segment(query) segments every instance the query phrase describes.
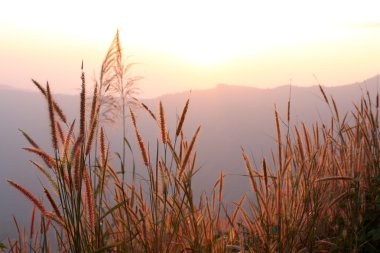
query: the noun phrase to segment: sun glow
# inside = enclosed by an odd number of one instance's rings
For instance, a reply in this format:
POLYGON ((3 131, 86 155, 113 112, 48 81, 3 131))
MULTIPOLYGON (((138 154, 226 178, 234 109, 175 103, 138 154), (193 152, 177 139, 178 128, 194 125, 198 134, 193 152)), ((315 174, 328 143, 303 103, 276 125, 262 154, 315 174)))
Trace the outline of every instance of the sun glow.
POLYGON ((185 3, 180 1, 138 2, 134 7, 137 11, 126 15, 125 26, 120 26, 125 32, 125 37, 132 45, 149 48, 179 57, 192 63, 202 65, 219 64, 230 60, 271 50, 279 47, 296 46, 317 41, 336 40, 350 33, 354 24, 361 23, 370 23, 377 19, 377 13, 373 8, 360 11, 366 5, 348 1, 344 1, 344 12, 340 12, 342 1, 320 1, 314 5, 307 1, 294 0, 288 1, 239 1, 193 1, 185 3))
POLYGON ((366 9, 365 15, 358 11, 366 5, 348 1, 344 1, 344 12, 337 13, 341 8, 342 1, 321 1, 313 5, 308 1, 294 0, 286 1, 246 1, 242 0, 232 1, 204 1, 196 0, 187 2, 170 0, 154 1, 145 0, 132 2, 117 0, 108 1, 106 6, 97 1, 67 1, 63 4, 58 5, 52 0, 23 1, 23 8, 19 8, 19 1, 9 1, 7 8, 15 11, 3 12, 1 23, 19 26, 26 30, 38 30, 46 37, 54 37, 67 40, 80 40, 84 42, 103 43, 116 28, 121 29, 125 39, 132 47, 149 48, 182 58, 196 64, 213 64, 218 63, 247 54, 261 52, 277 46, 291 45, 318 40, 333 39, 340 36, 347 26, 356 23, 371 21, 377 16, 376 8, 366 9), (45 7, 36 14, 31 11, 37 6, 45 7))
MULTIPOLYGON (((15 77, 29 80, 31 73, 47 73, 46 67, 51 71, 59 68, 50 62, 64 61, 60 65, 65 67, 68 74, 71 70, 67 66, 84 59, 90 72, 95 71, 98 67, 116 30, 119 29, 125 52, 135 56, 133 60, 146 64, 141 69, 141 74, 150 82, 160 82, 160 90, 166 82, 168 90, 182 90, 190 85, 199 87, 212 86, 220 82, 227 82, 244 85, 279 85, 289 80, 291 74, 303 71, 302 75, 311 77, 299 81, 308 84, 313 80, 312 73, 337 73, 337 64, 332 68, 331 63, 343 62, 346 70, 347 65, 343 59, 349 59, 348 55, 357 55, 366 66, 376 66, 375 54, 380 46, 380 36, 377 35, 380 24, 378 13, 380 2, 371 0, 356 1, 326 0, 314 1, 292 0, 285 1, 239 0, 232 1, 222 0, 200 0, 186 1, 164 0, 157 1, 143 0, 136 1, 110 0, 106 2, 85 0, 81 1, 68 0, 63 2, 45 0, 26 1, 9 1, 3 6, 0 18, 0 63, 4 74, 1 82, 14 83, 15 77), (20 67, 27 70, 28 76, 22 78, 18 72, 20 67), (182 76, 172 77, 174 67, 182 76), (361 48, 366 48, 366 60, 361 55, 361 48), (272 76, 273 71, 280 80, 272 76), (336 57, 331 60, 325 60, 329 57, 336 57)), ((350 69, 357 68, 353 59, 350 63, 350 69)), ((376 74, 374 67, 364 73, 376 74)), ((73 78, 78 76, 74 73, 73 78)))

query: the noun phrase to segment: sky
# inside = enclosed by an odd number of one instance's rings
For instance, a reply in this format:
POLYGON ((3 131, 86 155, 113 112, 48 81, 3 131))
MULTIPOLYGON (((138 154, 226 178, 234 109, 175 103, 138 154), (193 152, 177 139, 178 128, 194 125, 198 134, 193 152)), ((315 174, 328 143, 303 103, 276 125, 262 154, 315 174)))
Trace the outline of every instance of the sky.
POLYGON ((380 1, 363 0, 359 1, 321 0, 317 1, 297 0, 279 1, 233 0, 229 1, 195 0, 190 1, 170 0, 155 1, 141 0, 130 1, 112 0, 103 1, 75 0, 58 1, 52 0, 13 0, 2 2, 0 12, 0 84, 23 89, 33 89, 32 78, 44 84, 48 80, 54 92, 74 94, 79 93, 80 81, 80 67, 83 60, 89 86, 98 78, 101 63, 117 29, 119 29, 123 48, 128 62, 137 63, 129 74, 145 77, 138 83, 141 97, 152 97, 168 93, 213 88, 219 83, 267 88, 290 84, 300 86, 316 85, 314 74, 323 85, 331 86, 359 82, 378 74, 380 70, 380 1))

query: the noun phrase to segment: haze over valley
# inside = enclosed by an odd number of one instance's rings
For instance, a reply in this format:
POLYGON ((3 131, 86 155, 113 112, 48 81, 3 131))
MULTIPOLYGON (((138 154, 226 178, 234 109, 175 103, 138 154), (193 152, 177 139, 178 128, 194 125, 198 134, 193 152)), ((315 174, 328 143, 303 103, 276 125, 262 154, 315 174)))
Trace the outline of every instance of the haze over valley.
MULTIPOLYGON (((249 195, 250 187, 241 153, 241 147, 251 156, 256 164, 260 164, 262 156, 266 156, 270 162, 271 151, 275 146, 275 129, 274 112, 276 106, 283 122, 281 128, 286 129, 287 108, 290 95, 290 132, 292 133, 294 125, 300 125, 302 121, 308 126, 317 121, 320 127, 324 121, 328 126, 331 112, 324 102, 318 86, 309 87, 283 86, 277 88, 265 89, 219 84, 215 88, 202 90, 185 91, 180 93, 169 94, 156 98, 142 100, 154 113, 158 114, 158 105, 161 100, 166 114, 169 133, 173 136, 178 118, 187 99, 191 100, 184 128, 185 135, 190 139, 197 127, 201 126, 200 136, 196 144, 197 156, 197 168, 201 168, 194 178, 193 187, 197 197, 200 192, 208 194, 222 171, 226 175, 225 179, 224 196, 226 201, 235 200, 245 192, 249 195)), ((6 183, 6 179, 14 179, 42 198, 40 188, 44 183, 39 173, 28 160, 39 160, 22 149, 29 145, 18 129, 24 130, 41 146, 50 150, 49 121, 46 99, 37 90, 33 92, 10 88, 2 85, 0 89, 0 144, 0 198, 2 202, 0 206, 0 241, 5 239, 10 232, 15 233, 15 228, 12 222, 12 214, 25 223, 31 215, 32 205, 20 193, 6 183)), ((367 90, 374 95, 378 90, 378 75, 363 82, 337 87, 325 87, 326 94, 333 96, 342 114, 353 109, 353 103, 358 102, 367 90)), ((150 150, 154 155, 156 142, 160 135, 157 127, 151 117, 142 108, 136 111, 139 130, 150 150)), ((55 94, 56 99, 62 106, 70 122, 79 116, 79 96, 55 94)), ((122 130, 120 123, 108 125, 106 131, 110 145, 112 157, 117 164, 115 152, 121 149, 122 130)), ((140 154, 135 152, 133 156, 136 162, 137 172, 143 176, 146 175, 140 154)), ((134 133, 128 117, 128 139, 132 145, 132 150, 138 150, 134 133)), ((132 158, 129 154, 126 167, 127 175, 131 176, 132 166, 132 158)))

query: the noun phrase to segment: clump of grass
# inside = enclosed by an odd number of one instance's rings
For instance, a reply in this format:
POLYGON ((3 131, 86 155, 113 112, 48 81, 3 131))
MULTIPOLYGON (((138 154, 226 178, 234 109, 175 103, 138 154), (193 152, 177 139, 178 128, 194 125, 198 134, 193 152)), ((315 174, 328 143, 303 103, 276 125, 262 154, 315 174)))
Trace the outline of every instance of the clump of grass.
POLYGON ((193 196, 193 177, 197 171, 196 146, 201 131, 199 126, 190 138, 186 137, 184 127, 190 101, 186 101, 174 133, 168 131, 164 106, 160 101, 158 118, 145 104, 141 105, 160 130, 155 149, 147 144, 139 127, 138 119, 128 101, 140 102, 129 97, 131 85, 138 79, 126 81, 125 71, 133 65, 122 63, 120 41, 117 33, 102 65, 100 79, 95 83, 89 114, 86 109, 87 104, 85 75, 82 68, 79 113, 79 126, 75 126, 75 119, 70 123, 56 102, 48 84, 45 88, 33 80, 47 101, 52 151, 43 150, 25 131, 20 130, 31 146, 23 149, 36 155, 43 163, 31 162, 47 179, 43 189, 46 200, 40 200, 24 187, 12 180, 7 181, 35 205, 28 237, 25 229, 21 229, 15 218, 19 238, 8 240, 8 252, 50 252, 54 250, 60 252, 297 252, 375 252, 380 246, 379 232, 380 210, 380 167, 379 94, 373 99, 368 92, 350 114, 341 115, 334 99, 328 97, 321 85, 320 89, 324 100, 332 113, 331 122, 313 125, 309 128, 304 124, 290 126, 290 99, 288 103, 287 121, 284 127, 279 113, 275 110, 276 148, 272 155, 272 160, 262 159, 259 168, 253 164, 246 151, 242 148, 242 157, 252 189, 232 204, 235 208, 229 209, 223 199, 223 188, 226 177, 222 171, 209 195, 193 196), (123 119, 123 155, 119 155, 121 163, 120 168, 112 166, 104 123, 120 106, 120 101, 123 109, 118 111, 123 119), (125 180, 125 169, 129 169, 125 159, 126 145, 130 144, 126 138, 126 106, 128 106, 132 129, 135 133, 143 166, 148 176, 139 181, 134 172, 131 180, 125 180))
MULTIPOLYGON (((195 146, 200 132, 200 127, 188 141, 182 131, 189 101, 186 102, 177 131, 181 135, 174 133, 172 140, 166 126, 164 106, 160 102, 158 119, 149 109, 147 111, 152 117, 162 132, 155 156, 148 149, 138 126, 138 122, 131 106, 130 111, 132 123, 148 175, 147 184, 134 179, 128 183, 124 179, 124 172, 121 176, 117 171, 124 171, 126 165, 123 158, 119 169, 111 166, 105 132, 102 126, 101 113, 107 105, 103 99, 108 89, 115 89, 112 85, 122 84, 123 73, 121 73, 120 46, 117 34, 102 67, 101 80, 95 86, 89 113, 87 113, 86 83, 82 65, 80 102, 79 107, 79 127, 75 129, 75 121, 69 124, 67 119, 57 115, 59 107, 48 84, 45 89, 36 80, 32 80, 46 98, 49 111, 49 118, 52 152, 44 150, 25 132, 21 131, 31 146, 24 149, 35 154, 46 164, 33 163, 48 180, 43 189, 47 201, 40 201, 31 193, 13 181, 8 182, 26 196, 35 205, 42 215, 40 237, 36 237, 32 243, 31 238, 23 237, 21 230, 19 239, 9 242, 10 252, 26 252, 25 244, 29 244, 32 250, 50 252, 53 246, 60 252, 181 252, 189 250, 204 251, 213 251, 224 248, 225 241, 219 238, 216 231, 223 229, 221 218, 221 187, 218 201, 219 207, 215 207, 216 199, 212 198, 212 208, 209 200, 202 197, 196 204, 192 190, 192 179, 197 170, 195 146), (161 155, 160 150, 165 150, 161 155)), ((120 86, 124 99, 126 87, 120 86)), ((120 112, 125 119, 125 110, 120 112)), ((125 132, 122 139, 126 143, 125 132)), ((31 224, 36 225, 35 219, 31 224)))
POLYGON ((246 246, 258 252, 303 252, 326 251, 349 252, 375 252, 380 242, 379 238, 374 236, 380 231, 378 225, 380 210, 376 204, 380 200, 379 189, 380 168, 379 163, 379 137, 378 104, 371 104, 371 99, 369 95, 361 100, 360 107, 355 107, 350 119, 348 114, 341 119, 334 98, 328 99, 324 89, 320 86, 323 98, 332 113, 332 118, 329 126, 314 124, 310 130, 303 124, 283 137, 278 112, 274 113, 277 132, 277 156, 273 158, 273 163, 278 169, 269 168, 265 159, 259 169, 254 167, 244 150, 242 152, 251 183, 254 201, 249 202, 249 209, 254 216, 249 215, 248 210, 241 208, 243 224, 248 233, 246 246))

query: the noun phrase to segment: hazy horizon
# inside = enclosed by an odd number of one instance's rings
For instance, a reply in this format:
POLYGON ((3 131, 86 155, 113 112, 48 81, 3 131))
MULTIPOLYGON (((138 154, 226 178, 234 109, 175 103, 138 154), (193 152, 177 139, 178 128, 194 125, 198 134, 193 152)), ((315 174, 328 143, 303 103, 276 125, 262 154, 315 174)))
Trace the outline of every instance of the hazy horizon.
MULTIPOLYGON (((150 96, 145 96, 141 93, 137 93, 137 98, 143 100, 158 99, 162 97, 174 95, 187 94, 191 94, 192 92, 213 90, 223 86, 241 88, 251 88, 261 90, 271 90, 290 86, 293 88, 311 88, 316 87, 320 85, 326 88, 335 88, 348 86, 357 84, 364 85, 368 82, 379 78, 380 74, 368 77, 363 80, 359 81, 354 81, 346 83, 336 85, 334 84, 330 85, 320 84, 318 79, 314 79, 316 83, 308 85, 295 85, 291 82, 277 85, 272 87, 266 87, 243 85, 238 85, 227 83, 221 82, 209 87, 200 88, 184 90, 169 91, 166 93, 157 94, 150 96)), ((0 83, 0 89, 7 90, 11 90, 23 92, 29 92, 38 93, 35 86, 30 79, 30 87, 17 87, 2 83, 0 83)), ((76 96, 80 94, 79 88, 76 92, 68 92, 56 91, 54 85, 50 85, 52 86, 52 93, 56 95, 61 95, 76 96)), ((94 84, 92 82, 91 84, 87 84, 87 88, 91 90, 94 84)), ((45 83, 39 82, 43 85, 45 83)), ((38 82, 40 80, 35 80, 38 82)))
POLYGON ((165 0, 157 2, 146 1, 128 2, 115 0, 104 3, 82 1, 78 2, 68 1, 63 4, 43 0, 6 2, 0 15, 0 36, 2 43, 0 50, 0 63, 1 69, 0 82, 13 87, 26 88, 32 87, 30 79, 34 78, 42 83, 49 82, 57 93, 75 94, 79 92, 80 82, 80 66, 83 59, 88 85, 98 76, 101 63, 115 33, 119 29, 125 56, 131 56, 127 61, 137 63, 129 74, 145 77, 140 81, 141 97, 147 98, 194 89, 207 89, 221 83, 262 88, 276 87, 290 83, 296 86, 308 86, 317 84, 314 73, 322 85, 331 86, 360 82, 379 73, 380 57, 380 19, 377 13, 380 3, 372 1, 320 1, 313 3, 295 0, 285 2, 277 1, 195 1, 187 3, 165 0))

